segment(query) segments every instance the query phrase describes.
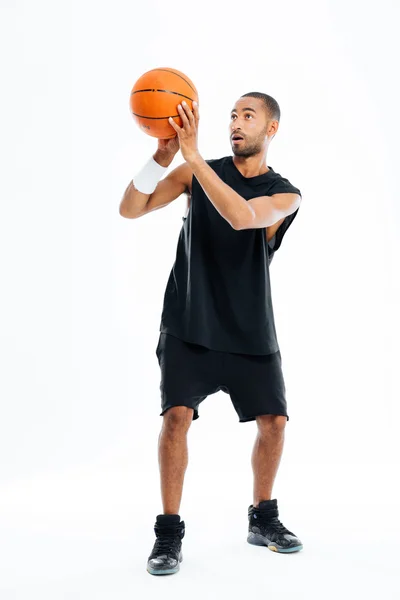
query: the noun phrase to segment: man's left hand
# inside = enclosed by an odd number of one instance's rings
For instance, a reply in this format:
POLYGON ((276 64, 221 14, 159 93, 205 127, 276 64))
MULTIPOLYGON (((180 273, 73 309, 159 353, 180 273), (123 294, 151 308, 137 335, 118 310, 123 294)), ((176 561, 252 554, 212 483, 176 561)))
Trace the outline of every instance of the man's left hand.
POLYGON ((189 163, 197 157, 199 156, 197 142, 198 144, 198 133, 199 113, 198 104, 193 101, 193 114, 185 101, 178 105, 178 111, 182 121, 183 127, 179 127, 170 116, 169 123, 176 130, 179 140, 180 148, 183 158, 189 163))

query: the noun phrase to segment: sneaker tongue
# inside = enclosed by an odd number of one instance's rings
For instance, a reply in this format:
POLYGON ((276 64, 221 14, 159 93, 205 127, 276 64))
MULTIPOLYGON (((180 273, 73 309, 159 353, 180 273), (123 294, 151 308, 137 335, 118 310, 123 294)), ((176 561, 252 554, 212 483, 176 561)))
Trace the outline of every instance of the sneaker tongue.
POLYGON ((158 523, 167 524, 179 524, 180 522, 180 515, 178 514, 159 514, 161 515, 157 515, 157 521, 158 523))
POLYGON ((268 518, 277 517, 278 517, 279 514, 277 505, 277 501, 278 500, 274 499, 272 500, 268 500, 259 502, 259 507, 255 510, 261 515, 263 515, 268 518))
POLYGON ((260 501, 259 504, 258 508, 275 508, 277 505, 277 500, 275 499, 270 499, 272 500, 268 500, 260 501))

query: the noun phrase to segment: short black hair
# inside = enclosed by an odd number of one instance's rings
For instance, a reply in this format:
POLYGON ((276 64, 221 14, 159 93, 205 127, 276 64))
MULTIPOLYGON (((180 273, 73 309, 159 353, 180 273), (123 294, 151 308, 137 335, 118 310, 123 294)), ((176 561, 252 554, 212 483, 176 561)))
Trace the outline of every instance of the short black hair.
POLYGON ((240 97, 252 97, 263 100, 264 105, 266 109, 268 117, 279 122, 281 114, 280 108, 278 102, 274 98, 269 95, 259 92, 251 92, 243 95, 240 97))

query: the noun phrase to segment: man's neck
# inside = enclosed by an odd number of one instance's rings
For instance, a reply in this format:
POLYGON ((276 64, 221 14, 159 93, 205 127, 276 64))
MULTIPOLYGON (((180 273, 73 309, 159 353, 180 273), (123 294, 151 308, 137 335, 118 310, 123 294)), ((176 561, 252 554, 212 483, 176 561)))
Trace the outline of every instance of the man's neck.
POLYGON ((266 164, 267 160, 267 156, 259 157, 260 156, 243 157, 234 155, 233 160, 234 164, 244 177, 248 178, 258 176, 266 173, 270 170, 266 164))

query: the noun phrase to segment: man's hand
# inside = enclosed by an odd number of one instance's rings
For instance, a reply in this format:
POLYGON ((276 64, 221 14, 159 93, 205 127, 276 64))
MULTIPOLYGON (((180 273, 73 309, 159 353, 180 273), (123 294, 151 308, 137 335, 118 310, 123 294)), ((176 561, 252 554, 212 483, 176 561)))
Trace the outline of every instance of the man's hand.
POLYGON ((193 113, 184 100, 181 107, 181 104, 178 105, 178 111, 182 120, 183 126, 182 128, 178 126, 170 116, 169 123, 176 130, 179 141, 181 152, 184 159, 190 164, 195 158, 199 157, 198 146, 197 148, 198 138, 198 134, 199 112, 197 103, 193 101, 193 113))
POLYGON ((161 154, 170 155, 174 156, 178 152, 179 148, 179 141, 177 136, 171 138, 158 138, 158 152, 161 154))
POLYGON ((158 139, 158 148, 156 152, 153 156, 154 160, 162 166, 167 167, 171 164, 175 156, 179 149, 179 141, 177 136, 171 138, 164 139, 162 138, 158 139))

